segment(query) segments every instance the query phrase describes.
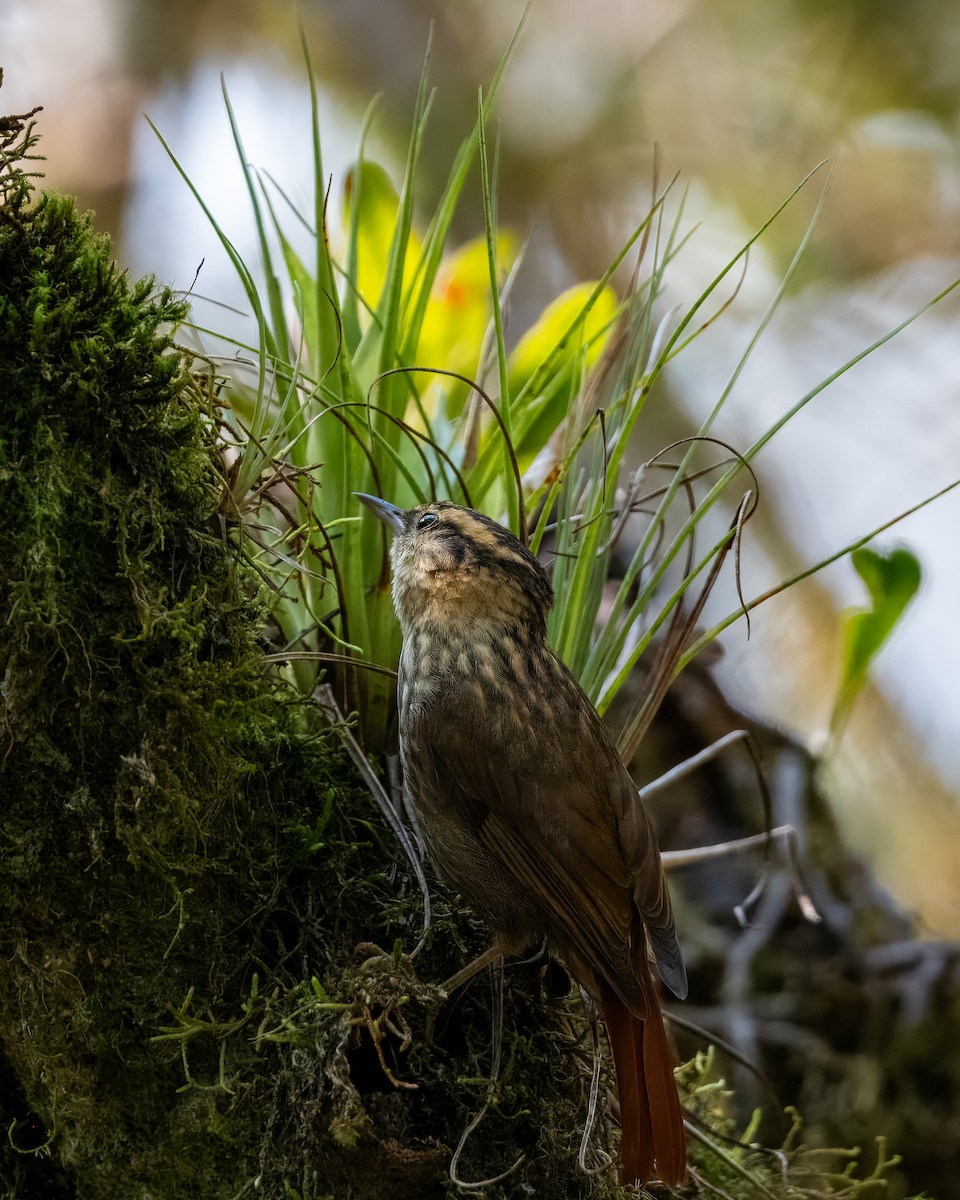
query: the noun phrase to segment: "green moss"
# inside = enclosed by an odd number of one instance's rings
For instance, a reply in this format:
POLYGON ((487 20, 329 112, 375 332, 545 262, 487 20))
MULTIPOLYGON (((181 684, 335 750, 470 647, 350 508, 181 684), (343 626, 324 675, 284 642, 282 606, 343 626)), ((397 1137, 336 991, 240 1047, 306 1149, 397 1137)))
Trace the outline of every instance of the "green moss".
MULTIPOLYGON (((284 829, 318 811, 332 787, 339 809, 351 793, 298 704, 263 672, 259 646, 260 608, 215 520, 218 480, 210 433, 209 394, 171 338, 186 306, 149 280, 134 283, 112 263, 109 245, 67 198, 43 193, 36 200, 7 152, 0 181, 0 410, 0 700, 0 893, 2 957, 9 965, 0 982, 4 1126, 14 1122, 0 1169, 7 1195, 33 1194, 177 1197, 231 1195, 255 1173, 260 1114, 229 1115, 235 1096, 197 1091, 178 1093, 185 1080, 179 1049, 150 1039, 192 986, 203 986, 211 1005, 231 1007, 257 965, 278 978, 291 954, 278 914, 279 896, 302 885, 303 868, 284 829), (60 1161, 26 1154, 45 1140, 60 1161)), ((304 923, 293 937, 303 955, 320 954, 321 923, 304 923)))

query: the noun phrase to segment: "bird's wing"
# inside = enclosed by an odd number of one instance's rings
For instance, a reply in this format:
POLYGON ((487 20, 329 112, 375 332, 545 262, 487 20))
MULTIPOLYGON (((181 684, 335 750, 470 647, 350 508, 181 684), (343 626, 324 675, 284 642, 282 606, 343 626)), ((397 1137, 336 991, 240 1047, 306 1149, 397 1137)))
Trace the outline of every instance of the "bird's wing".
POLYGON ((572 952, 621 991, 625 1002, 642 1013, 646 1003, 641 986, 647 979, 645 926, 662 976, 674 992, 685 992, 685 977, 654 833, 635 788, 593 709, 575 681, 566 676, 556 679, 551 712, 530 714, 526 724, 490 731, 489 714, 458 712, 456 719, 434 715, 418 742, 428 749, 433 785, 470 824, 473 835, 554 926, 547 931, 568 954, 572 952))
MULTIPOLYGON (((661 979, 677 997, 684 998, 687 993, 687 976, 677 936, 670 898, 655 831, 648 811, 612 740, 595 709, 565 665, 555 658, 556 665, 572 691, 580 714, 581 731, 579 742, 586 752, 580 756, 582 776, 591 784, 597 777, 596 767, 591 777, 588 763, 603 762, 603 777, 607 782, 606 795, 624 870, 631 881, 633 901, 645 927, 661 979)), ((589 788, 586 801, 596 803, 595 793, 589 788)))
POLYGON ((618 796, 621 814, 617 827, 622 854, 633 882, 633 900, 642 917, 661 979, 678 998, 685 998, 687 991, 687 976, 678 940, 667 883, 654 830, 648 813, 626 768, 622 767, 618 796))

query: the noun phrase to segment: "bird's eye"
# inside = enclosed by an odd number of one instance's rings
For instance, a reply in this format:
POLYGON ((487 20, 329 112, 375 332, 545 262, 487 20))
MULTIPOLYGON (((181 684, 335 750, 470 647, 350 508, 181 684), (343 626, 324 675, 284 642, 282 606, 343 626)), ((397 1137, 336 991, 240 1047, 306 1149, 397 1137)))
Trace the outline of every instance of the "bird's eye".
POLYGON ((416 526, 417 530, 423 530, 435 524, 439 519, 436 513, 432 512, 425 512, 418 520, 416 526))

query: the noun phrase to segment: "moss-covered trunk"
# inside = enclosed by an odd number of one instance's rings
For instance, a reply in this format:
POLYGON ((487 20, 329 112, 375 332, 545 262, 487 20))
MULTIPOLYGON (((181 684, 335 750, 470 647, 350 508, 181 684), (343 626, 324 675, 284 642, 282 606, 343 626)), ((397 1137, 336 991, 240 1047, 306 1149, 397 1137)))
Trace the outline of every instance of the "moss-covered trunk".
MULTIPOLYGON (((3 681, 0 723, 0 958, 0 1034, 3 1056, 6 1195, 55 1195, 167 1197, 228 1194, 256 1173, 256 1125, 246 1113, 241 1141, 229 1117, 237 1099, 226 1086, 177 1092, 186 1082, 180 1043, 153 1040, 194 988, 213 1006, 248 994, 253 971, 277 972, 290 954, 276 901, 297 868, 296 829, 322 811, 330 782, 330 751, 307 730, 297 707, 263 675, 257 641, 258 608, 212 518, 218 501, 202 391, 169 333, 186 310, 168 291, 129 281, 112 262, 109 247, 67 198, 44 194, 32 205, 26 179, 5 162, 0 230, 0 654, 3 681), (63 1166, 23 1154, 48 1140, 63 1166)), ((218 1085, 219 1051, 212 1040, 192 1053, 189 1070, 203 1084, 218 1085)))
MULTIPOLYGON (((256 581, 243 571, 217 518, 220 482, 210 416, 211 394, 172 339, 186 306, 151 281, 132 282, 112 262, 110 248, 66 197, 34 193, 18 161, 31 145, 20 121, 0 129, 0 843, 0 1128, 0 1196, 178 1200, 238 1196, 363 1198, 444 1195, 451 1147, 487 1094, 491 998, 483 987, 437 1019, 436 989, 422 988, 399 958, 356 949, 357 943, 418 937, 419 896, 394 878, 396 851, 375 808, 310 710, 264 669, 256 581), (402 1048, 407 1011, 415 1034, 411 1050, 402 1048)), ((522 980, 511 1012, 497 1104, 460 1168, 485 1175, 537 1145, 524 1171, 546 1197, 580 1192, 575 1149, 582 1090, 574 1060, 555 1047, 569 1036, 522 980), (560 1109, 563 1154, 553 1152, 548 1113, 560 1109)), ((444 978, 486 936, 438 908, 429 978, 444 978)))

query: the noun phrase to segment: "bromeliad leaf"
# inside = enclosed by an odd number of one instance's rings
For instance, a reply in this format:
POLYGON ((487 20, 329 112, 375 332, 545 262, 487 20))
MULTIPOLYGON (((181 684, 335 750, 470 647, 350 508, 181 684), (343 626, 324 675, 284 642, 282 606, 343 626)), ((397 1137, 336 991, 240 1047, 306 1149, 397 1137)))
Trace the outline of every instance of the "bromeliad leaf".
POLYGON ((921 583, 921 567, 916 557, 905 547, 897 547, 887 554, 863 546, 850 556, 855 568, 868 589, 871 605, 868 609, 851 610, 845 616, 843 632, 844 652, 843 672, 830 724, 832 737, 836 738, 849 716, 854 701, 866 681, 871 664, 891 635, 921 583))
POLYGON ((612 287, 602 290, 591 306, 590 299, 597 283, 586 283, 570 288, 551 303, 517 345, 508 362, 510 394, 516 401, 513 432, 515 446, 522 468, 526 466, 565 418, 584 376, 598 361, 611 335, 619 305, 612 287))
MULTIPOLYGON (((492 303, 486 244, 479 236, 465 244, 442 261, 431 291, 417 346, 418 361, 430 365, 442 365, 446 369, 474 379, 480 375, 480 356, 492 315, 492 303)), ((497 261, 504 277, 498 281, 501 287, 518 254, 518 240, 514 234, 500 230, 497 240, 497 261)), ((469 390, 466 384, 448 379, 441 381, 446 394, 446 409, 451 416, 459 414, 469 390)))
MULTIPOLYGON (((357 258, 347 271, 355 285, 363 309, 374 312, 379 305, 387 275, 389 250, 394 238, 400 201, 398 193, 387 171, 378 163, 363 159, 349 170, 345 178, 343 193, 343 227, 351 232, 350 254, 357 258)), ((403 288, 406 292, 421 252, 421 240, 411 229, 404 252, 403 288)))

